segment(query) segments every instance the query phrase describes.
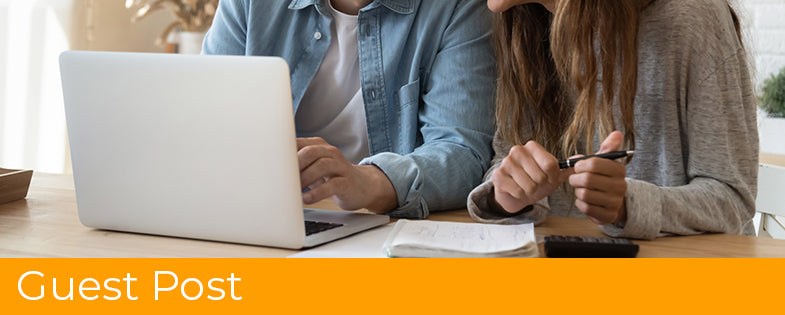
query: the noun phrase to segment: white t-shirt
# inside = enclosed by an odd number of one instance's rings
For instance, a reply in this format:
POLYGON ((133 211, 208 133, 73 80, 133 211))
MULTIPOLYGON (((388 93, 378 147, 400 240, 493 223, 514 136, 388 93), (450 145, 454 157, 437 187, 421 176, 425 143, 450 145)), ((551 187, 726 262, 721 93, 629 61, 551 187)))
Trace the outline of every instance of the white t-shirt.
POLYGON ((355 164, 369 155, 368 139, 364 104, 361 87, 357 30, 358 16, 344 14, 330 6, 334 19, 331 29, 333 39, 322 63, 314 78, 305 93, 295 116, 295 121, 298 137, 321 137, 330 144, 340 149, 346 159, 355 164))

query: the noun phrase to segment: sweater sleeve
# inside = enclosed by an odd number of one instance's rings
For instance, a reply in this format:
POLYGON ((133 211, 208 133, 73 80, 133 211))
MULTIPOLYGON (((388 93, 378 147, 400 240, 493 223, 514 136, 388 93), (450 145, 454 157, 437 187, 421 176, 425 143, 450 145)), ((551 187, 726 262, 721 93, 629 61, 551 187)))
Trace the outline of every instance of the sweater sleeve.
MULTIPOLYGON (((688 184, 675 187, 661 187, 639 180, 627 179, 628 189, 626 197, 627 219, 625 224, 602 225, 604 232, 612 236, 648 239, 670 234, 689 235, 710 232, 747 234, 751 232, 750 223, 755 211, 755 200, 757 185, 758 138, 754 103, 749 74, 746 65, 746 53, 740 48, 733 56, 708 63, 703 69, 708 69, 687 87, 686 122, 685 130, 688 143, 686 169, 688 184)), ((702 71, 691 71, 693 75, 702 71)))

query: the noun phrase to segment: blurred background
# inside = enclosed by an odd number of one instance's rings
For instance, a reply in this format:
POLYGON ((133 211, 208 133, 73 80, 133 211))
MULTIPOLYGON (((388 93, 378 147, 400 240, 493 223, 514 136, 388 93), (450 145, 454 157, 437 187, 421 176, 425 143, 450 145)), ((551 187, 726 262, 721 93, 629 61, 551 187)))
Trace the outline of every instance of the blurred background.
MULTIPOLYGON (((142 6, 138 3, 129 10, 127 0, 0 0, 0 167, 32 170, 51 173, 70 173, 70 165, 59 75, 58 56, 64 49, 142 52, 165 52, 167 45, 156 45, 156 40, 177 18, 169 7, 156 11, 136 22, 130 21, 142 6)), ((751 64, 754 69, 757 92, 762 94, 764 81, 785 67, 785 0, 740 0, 736 2, 746 31, 751 64)), ((776 118, 777 114, 760 111, 759 118, 762 152, 785 154, 785 118, 776 118)), ((177 35, 167 38, 177 42, 177 35)), ((195 0, 183 0, 183 2, 198 2, 195 0)))
POLYGON ((169 8, 156 11, 134 24, 131 20, 140 7, 126 8, 126 0, 0 0, 0 167, 33 170, 52 173, 70 173, 70 164, 59 74, 58 55, 64 50, 89 50, 143 52, 164 52, 165 46, 156 46, 156 39, 176 18, 169 8))

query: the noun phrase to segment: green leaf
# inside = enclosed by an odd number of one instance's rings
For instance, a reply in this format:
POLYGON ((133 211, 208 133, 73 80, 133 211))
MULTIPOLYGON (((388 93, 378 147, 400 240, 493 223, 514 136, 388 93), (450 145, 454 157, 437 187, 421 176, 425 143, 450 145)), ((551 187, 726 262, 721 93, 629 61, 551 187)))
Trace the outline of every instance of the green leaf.
POLYGON ((762 93, 761 97, 759 99, 759 106, 772 117, 785 117, 785 68, 782 68, 778 74, 774 74, 763 82, 762 93))

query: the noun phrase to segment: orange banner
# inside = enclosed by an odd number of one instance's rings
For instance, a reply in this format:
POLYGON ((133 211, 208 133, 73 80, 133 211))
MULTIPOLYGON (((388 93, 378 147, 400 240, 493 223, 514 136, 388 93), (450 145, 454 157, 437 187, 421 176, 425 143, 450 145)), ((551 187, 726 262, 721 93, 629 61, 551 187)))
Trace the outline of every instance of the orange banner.
POLYGON ((109 314, 172 313, 220 314, 225 313, 295 313, 360 314, 457 313, 490 314, 535 312, 581 314, 633 313, 654 314, 689 313, 747 313, 777 309, 773 303, 780 300, 785 278, 783 259, 419 259, 0 259, 0 306, 3 314, 72 313, 105 313, 109 314))

